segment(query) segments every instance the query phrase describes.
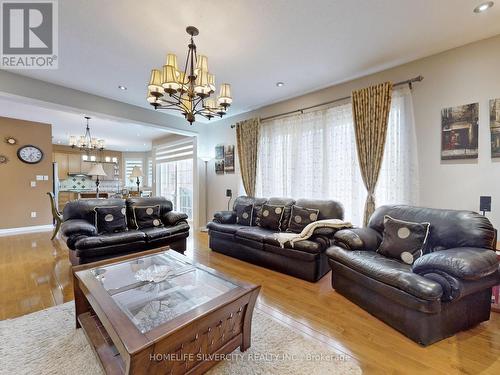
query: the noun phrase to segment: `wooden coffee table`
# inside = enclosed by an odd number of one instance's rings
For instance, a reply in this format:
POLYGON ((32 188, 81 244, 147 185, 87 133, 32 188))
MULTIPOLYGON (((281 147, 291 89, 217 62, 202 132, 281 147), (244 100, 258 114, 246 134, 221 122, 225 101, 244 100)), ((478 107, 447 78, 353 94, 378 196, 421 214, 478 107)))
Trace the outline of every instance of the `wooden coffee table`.
POLYGON ((107 374, 194 374, 203 373, 238 347, 243 351, 250 348, 252 314, 260 287, 232 279, 210 268, 194 263, 186 257, 172 250, 161 249, 74 267, 73 272, 77 328, 82 327, 107 374), (152 270, 164 272, 168 270, 168 277, 162 281, 142 281, 152 270))

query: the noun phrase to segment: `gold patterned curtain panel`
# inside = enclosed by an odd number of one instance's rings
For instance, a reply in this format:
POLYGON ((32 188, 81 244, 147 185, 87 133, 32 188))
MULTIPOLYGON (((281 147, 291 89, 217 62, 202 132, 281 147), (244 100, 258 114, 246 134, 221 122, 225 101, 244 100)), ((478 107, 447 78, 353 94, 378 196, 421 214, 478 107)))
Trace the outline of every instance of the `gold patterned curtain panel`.
POLYGON ((248 196, 255 196, 258 145, 260 129, 260 119, 256 118, 246 120, 236 123, 236 130, 238 154, 242 179, 244 188, 248 196))
POLYGON ((356 143, 359 162, 362 178, 367 191, 367 196, 364 211, 364 225, 367 225, 370 217, 375 209, 375 198, 374 193, 382 162, 384 152, 391 101, 392 91, 392 82, 387 82, 381 84, 358 90, 352 92, 352 101, 356 143))

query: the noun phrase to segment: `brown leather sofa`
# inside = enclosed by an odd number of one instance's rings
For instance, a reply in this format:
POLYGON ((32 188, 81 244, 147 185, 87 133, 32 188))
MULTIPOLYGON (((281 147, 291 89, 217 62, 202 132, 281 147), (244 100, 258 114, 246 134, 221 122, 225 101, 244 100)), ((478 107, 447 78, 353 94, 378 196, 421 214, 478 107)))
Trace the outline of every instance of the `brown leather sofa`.
POLYGON ((494 250, 496 243, 496 232, 487 218, 473 212, 435 209, 405 206, 384 206, 377 209, 370 219, 368 227, 342 230, 335 234, 336 245, 326 251, 332 271, 332 286, 338 292, 418 343, 428 345, 474 326, 489 319, 490 313, 492 286, 500 283, 499 264, 494 250), (414 222, 430 222, 430 231, 424 254, 411 265, 392 258, 388 258, 376 252, 382 240, 385 214, 397 219, 414 222))
MULTIPOLYGON (((315 231, 314 236, 308 240, 296 242, 293 248, 287 243, 283 249, 273 235, 275 231, 257 226, 245 226, 236 224, 236 216, 235 207, 240 204, 253 204, 257 208, 264 204, 277 205, 282 205, 289 208, 293 205, 310 208, 319 209, 318 219, 343 219, 344 212, 342 205, 338 202, 331 200, 300 199, 296 201, 290 198, 257 198, 242 196, 235 200, 232 211, 224 211, 216 212, 212 221, 207 226, 209 230, 209 246, 214 251, 252 263, 269 268, 309 281, 317 281, 329 271, 325 250, 333 244, 333 236, 335 230, 328 228, 320 228, 315 231)), ((284 218, 284 222, 288 222, 289 216, 284 218)))
POLYGON ((66 204, 63 211, 63 222, 61 228, 61 232, 70 250, 70 260, 73 265, 88 263, 100 260, 168 245, 173 249, 183 253, 186 248, 186 239, 189 234, 189 226, 186 214, 172 211, 172 202, 162 197, 152 198, 102 199, 83 199, 72 201, 66 204), (98 234, 95 225, 95 216, 94 207, 116 206, 126 208, 128 230, 116 233, 110 233, 98 234), (160 204, 160 217, 164 227, 158 227, 144 228, 139 230, 131 226, 134 206, 154 206, 160 204))

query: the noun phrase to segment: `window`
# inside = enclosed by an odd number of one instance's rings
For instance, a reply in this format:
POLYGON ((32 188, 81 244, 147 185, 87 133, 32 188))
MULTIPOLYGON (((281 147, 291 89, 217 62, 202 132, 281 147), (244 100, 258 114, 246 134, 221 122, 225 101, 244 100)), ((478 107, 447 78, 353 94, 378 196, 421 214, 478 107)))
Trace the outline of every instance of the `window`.
POLYGON ((157 184, 159 187, 160 196, 166 197, 167 199, 172 201, 175 210, 177 211, 186 213, 190 219, 192 218, 193 196, 193 159, 183 160, 158 164, 157 184))
MULTIPOLYGON (((131 178, 130 176, 132 173, 133 168, 137 166, 140 167, 143 172, 144 172, 143 163, 143 159, 139 158, 135 159, 126 158, 128 159, 125 159, 125 176, 126 180, 125 182, 127 187, 131 188, 135 188, 137 187, 136 182, 136 178, 131 178)), ((139 178, 141 186, 143 183, 143 177, 139 178)))
POLYGON ((185 141, 159 146, 154 150, 154 154, 156 166, 156 186, 157 194, 171 200, 175 210, 186 213, 190 219, 193 217, 193 144, 191 139, 185 141))
POLYGON ((147 158, 147 185, 148 187, 152 187, 153 185, 153 167, 152 158, 147 158))
MULTIPOLYGON (((262 124, 260 135, 256 190, 258 197, 283 196, 297 198, 314 198, 339 200, 344 206, 346 218, 357 225, 361 225, 366 193, 360 172, 357 155, 351 103, 300 115, 276 119, 262 124)), ((418 179, 416 157, 416 145, 411 97, 410 89, 394 90, 392 102, 383 162, 375 194, 377 206, 390 203, 414 204, 418 201, 417 193, 418 179)))

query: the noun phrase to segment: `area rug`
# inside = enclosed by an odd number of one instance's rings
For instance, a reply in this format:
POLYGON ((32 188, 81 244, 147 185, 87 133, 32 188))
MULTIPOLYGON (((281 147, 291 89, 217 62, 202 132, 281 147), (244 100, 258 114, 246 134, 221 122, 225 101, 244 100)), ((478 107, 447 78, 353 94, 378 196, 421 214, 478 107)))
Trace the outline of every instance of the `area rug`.
MULTIPOLYGON (((74 330, 74 303, 70 302, 17 318, 0 321, 0 355, 1 361, 0 374, 37 374, 102 375, 103 372, 81 329, 74 330)), ((243 354, 236 350, 230 358, 221 362, 211 369, 209 374, 295 374, 319 375, 324 374, 361 374, 361 369, 348 357, 336 354, 329 347, 314 339, 306 337, 257 309, 254 314, 252 329, 252 347, 243 354)))

